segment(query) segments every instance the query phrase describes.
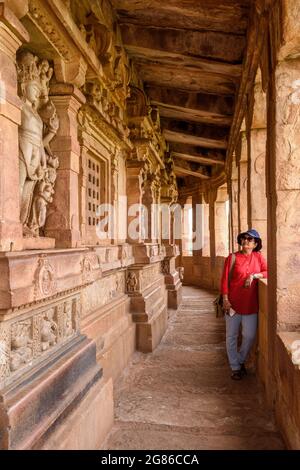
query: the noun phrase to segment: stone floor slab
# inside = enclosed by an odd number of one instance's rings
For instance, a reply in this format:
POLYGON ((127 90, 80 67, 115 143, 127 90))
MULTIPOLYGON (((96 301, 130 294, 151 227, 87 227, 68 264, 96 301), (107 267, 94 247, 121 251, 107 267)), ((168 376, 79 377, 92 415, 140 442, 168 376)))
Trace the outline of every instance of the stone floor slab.
POLYGON ((153 353, 146 355, 137 353, 115 388, 115 425, 104 446, 105 449, 156 449, 183 449, 208 450, 227 449, 263 450, 284 449, 284 444, 278 432, 271 412, 266 409, 261 388, 255 376, 250 374, 240 382, 231 381, 226 355, 224 319, 216 319, 211 305, 216 294, 196 288, 184 287, 183 304, 179 311, 172 314, 167 331, 161 343, 153 353))

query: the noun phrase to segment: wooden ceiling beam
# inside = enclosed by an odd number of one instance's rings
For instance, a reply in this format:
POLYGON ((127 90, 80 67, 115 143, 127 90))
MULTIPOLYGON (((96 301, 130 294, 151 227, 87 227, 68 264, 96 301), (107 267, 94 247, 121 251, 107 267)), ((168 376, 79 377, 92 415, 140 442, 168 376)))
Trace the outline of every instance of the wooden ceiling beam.
POLYGON ((220 114, 207 111, 187 108, 175 106, 155 101, 151 101, 151 104, 158 107, 160 116, 164 118, 187 121, 191 121, 201 123, 211 124, 219 126, 230 126, 232 122, 232 117, 220 114))
POLYGON ((177 29, 198 30, 218 31, 233 34, 245 34, 248 23, 248 13, 251 0, 226 0, 222 2, 218 0, 197 1, 193 0, 174 0, 166 2, 159 0, 112 0, 112 4, 117 11, 120 22, 133 23, 142 26, 158 26, 162 28, 172 26, 177 29))
POLYGON ((179 159, 189 161, 200 163, 206 165, 212 166, 213 165, 217 165, 224 166, 226 162, 212 158, 201 156, 192 155, 176 152, 172 152, 172 156, 179 159))
POLYGON ((153 49, 147 47, 143 47, 135 45, 125 45, 126 49, 130 56, 139 62, 143 61, 144 62, 159 64, 162 66, 167 65, 188 69, 193 68, 195 72, 209 73, 223 76, 228 78, 237 84, 241 76, 242 68, 241 64, 230 64, 215 60, 211 60, 204 58, 190 56, 172 52, 153 49))
POLYGON ((184 175, 194 176, 198 178, 205 179, 209 179, 210 177, 201 173, 183 168, 179 166, 174 166, 174 170, 175 174, 184 175))
POLYGON ((234 34, 227 34, 211 31, 202 31, 190 30, 166 27, 146 27, 148 26, 129 23, 121 23, 120 25, 123 42, 126 46, 138 46, 149 49, 184 55, 197 58, 206 58, 216 60, 220 60, 224 63, 241 64, 243 59, 243 54, 246 43, 246 39, 244 35, 238 36, 234 34))
POLYGON ((177 132, 165 129, 163 131, 164 136, 167 141, 172 142, 192 145, 199 146, 206 148, 219 149, 227 149, 227 141, 222 139, 222 140, 211 139, 183 133, 181 132, 177 132))
POLYGON ((138 59, 133 59, 140 78, 147 84, 163 86, 170 88, 174 88, 177 90, 185 90, 231 96, 235 94, 239 80, 238 79, 211 72, 194 67, 183 67, 180 63, 162 64, 158 62, 138 59))

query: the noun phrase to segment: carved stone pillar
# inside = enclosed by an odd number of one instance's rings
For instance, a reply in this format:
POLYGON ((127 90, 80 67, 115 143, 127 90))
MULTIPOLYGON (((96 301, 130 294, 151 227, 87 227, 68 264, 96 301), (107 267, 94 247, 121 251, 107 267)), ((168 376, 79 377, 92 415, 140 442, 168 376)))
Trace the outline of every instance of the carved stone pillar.
POLYGON ((18 136, 18 127, 21 123, 21 101, 18 96, 17 83, 16 58, 16 52, 21 45, 29 40, 29 35, 23 26, 8 8, 5 3, 0 2, 0 251, 17 251, 22 249, 22 227, 20 221, 19 159, 18 136))
POLYGON ((56 137, 53 141, 52 148, 53 152, 59 159, 59 168, 57 172, 57 179, 53 204, 49 209, 46 227, 46 232, 47 236, 55 238, 57 247, 63 247, 68 248, 80 246, 81 242, 80 236, 79 205, 79 193, 78 188, 80 153, 80 146, 78 140, 78 129, 77 114, 80 108, 85 101, 85 97, 75 86, 66 84, 56 84, 51 87, 51 99, 55 105, 60 122, 60 127, 56 137))

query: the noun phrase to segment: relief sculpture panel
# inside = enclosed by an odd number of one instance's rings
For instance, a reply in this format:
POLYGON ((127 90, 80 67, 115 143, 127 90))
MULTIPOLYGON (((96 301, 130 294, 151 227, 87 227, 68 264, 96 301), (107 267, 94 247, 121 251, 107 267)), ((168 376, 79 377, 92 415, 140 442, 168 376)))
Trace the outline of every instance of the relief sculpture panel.
POLYGON ((14 378, 14 374, 26 366, 34 366, 55 348, 63 344, 73 338, 80 330, 80 294, 73 294, 72 296, 32 311, 19 314, 17 318, 5 321, 0 323, 0 382, 9 379, 14 378))
POLYGON ((44 236, 43 230, 46 222, 47 206, 53 201, 54 188, 59 164, 58 159, 52 152, 50 146, 51 141, 58 131, 59 123, 54 104, 49 98, 49 83, 53 74, 53 70, 47 60, 41 60, 30 52, 24 51, 18 56, 17 65, 19 93, 23 103, 21 111, 21 125, 19 129, 19 161, 20 183, 20 216, 23 227, 24 236, 31 237, 44 236))

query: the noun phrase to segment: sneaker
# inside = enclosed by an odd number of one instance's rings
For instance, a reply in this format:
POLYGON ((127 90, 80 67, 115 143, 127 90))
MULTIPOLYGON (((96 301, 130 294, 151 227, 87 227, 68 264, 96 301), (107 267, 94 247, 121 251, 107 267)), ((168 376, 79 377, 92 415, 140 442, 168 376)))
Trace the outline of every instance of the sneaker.
POLYGON ((231 378, 233 380, 240 380, 242 379, 242 375, 241 370, 235 370, 237 371, 232 371, 231 378))
POLYGON ((246 376, 247 374, 247 370, 244 364, 245 363, 241 364, 241 368, 240 371, 242 375, 242 376, 246 376))

